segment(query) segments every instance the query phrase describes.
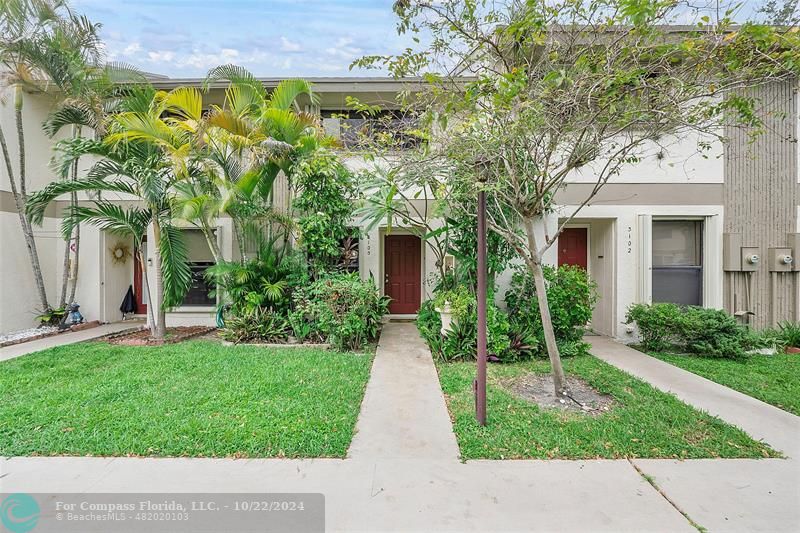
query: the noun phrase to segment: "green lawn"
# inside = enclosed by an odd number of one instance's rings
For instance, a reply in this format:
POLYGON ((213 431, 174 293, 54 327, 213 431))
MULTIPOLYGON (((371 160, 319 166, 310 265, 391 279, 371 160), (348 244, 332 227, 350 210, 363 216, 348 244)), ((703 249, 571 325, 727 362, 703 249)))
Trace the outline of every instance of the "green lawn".
POLYGON ((706 358, 694 356, 662 353, 649 353, 653 356, 715 382, 726 386, 800 416, 800 354, 754 355, 741 361, 728 359, 706 358))
POLYGON ((643 458, 775 457, 780 455, 763 444, 756 442, 740 430, 683 403, 673 396, 663 393, 593 357, 587 356, 565 359, 565 371, 583 378, 599 391, 613 396, 617 404, 614 409, 595 417, 583 414, 541 409, 532 403, 517 397, 500 386, 497 381, 531 372, 543 373, 549 371, 549 364, 541 361, 489 366, 488 423, 484 429, 475 423, 472 384, 475 363, 438 364, 441 384, 447 399, 462 457, 466 459, 488 458, 493 459, 552 458, 577 459, 638 457, 643 458))
POLYGON ((0 363, 0 456, 29 455, 57 455, 237 457, 344 457, 351 441, 373 356, 331 352, 311 348, 269 349, 254 347, 226 347, 210 341, 195 341, 159 347, 128 347, 91 343, 63 346, 0 363))

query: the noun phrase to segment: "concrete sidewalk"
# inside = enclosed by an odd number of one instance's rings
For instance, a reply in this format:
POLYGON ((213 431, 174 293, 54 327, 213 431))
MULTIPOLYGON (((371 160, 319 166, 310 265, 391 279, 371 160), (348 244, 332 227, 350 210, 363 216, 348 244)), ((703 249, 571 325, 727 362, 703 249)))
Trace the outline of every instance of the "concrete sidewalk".
POLYGON ((430 353, 411 324, 388 324, 383 332, 348 459, 285 460, 281 459, 240 459, 41 457, 0 458, 0 492, 250 492, 254 493, 317 492, 325 494, 327 531, 697 531, 682 513, 710 531, 797 531, 800 524, 800 474, 795 460, 708 460, 470 461, 462 464, 430 353), (643 475, 650 476, 660 489, 655 489, 643 475))
POLYGON ((800 458, 800 418, 778 408, 692 373, 652 357, 606 337, 585 337, 592 347, 591 354, 649 383, 660 390, 671 393, 687 403, 740 428, 756 439, 762 440, 789 457, 800 458))
POLYGON ((131 321, 118 322, 105 324, 97 327, 75 332, 64 333, 37 340, 0 348, 0 361, 11 359, 31 353, 58 346, 71 344, 88 340, 119 331, 130 328, 139 327, 145 323, 142 321, 131 320, 131 321))

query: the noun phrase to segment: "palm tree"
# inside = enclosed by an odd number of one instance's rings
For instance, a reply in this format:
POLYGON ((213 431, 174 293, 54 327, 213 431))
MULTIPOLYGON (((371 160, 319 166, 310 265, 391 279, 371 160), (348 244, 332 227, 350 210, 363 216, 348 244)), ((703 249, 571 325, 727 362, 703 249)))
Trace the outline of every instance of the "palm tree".
POLYGON ((232 217, 242 260, 246 260, 245 236, 255 217, 287 222, 270 209, 273 185, 280 171, 289 173, 291 164, 296 158, 318 146, 320 131, 316 116, 298 111, 297 98, 304 94, 316 101, 311 85, 303 80, 284 80, 268 95, 261 82, 245 70, 234 65, 224 65, 211 70, 206 81, 206 88, 213 80, 226 79, 230 83, 222 106, 212 106, 209 113, 203 113, 201 91, 190 87, 180 87, 168 92, 162 91, 156 94, 146 115, 119 115, 116 120, 126 125, 119 138, 142 140, 160 146, 172 162, 175 174, 182 179, 176 186, 180 217, 193 223, 201 229, 217 263, 221 258, 213 231, 216 217, 224 213, 232 217))
POLYGON ((4 0, 0 5, 0 64, 3 70, 0 82, 4 90, 13 94, 13 101, 18 152, 17 167, 13 165, 4 129, 0 124, 0 147, 2 151, 5 165, 28 254, 42 312, 51 310, 47 295, 32 225, 25 215, 28 198, 27 184, 25 138, 23 117, 24 89, 36 85, 35 73, 22 52, 26 44, 44 34, 52 32, 54 28, 65 25, 73 17, 66 3, 61 0, 4 0))
MULTIPOLYGON (((101 158, 91 167, 86 176, 75 181, 63 180, 52 183, 29 198, 27 213, 34 223, 41 223, 46 206, 61 195, 82 192, 113 194, 137 198, 139 205, 125 206, 99 197, 92 201, 92 207, 74 206, 66 214, 61 232, 66 236, 70 235, 75 225, 84 222, 110 232, 131 237, 139 251, 147 228, 152 225, 154 242, 155 299, 149 299, 160 303, 156 312, 149 305, 151 334, 156 339, 164 338, 166 309, 180 304, 191 282, 191 273, 188 262, 188 252, 179 228, 174 225, 174 188, 181 178, 175 171, 174 164, 159 146, 141 139, 125 129, 138 116, 140 120, 146 120, 152 106, 155 93, 151 88, 133 89, 123 103, 124 111, 107 119, 108 133, 102 141, 92 139, 76 138, 61 141, 56 146, 60 175, 66 176, 77 158, 88 155, 101 158)), ((146 274, 145 261, 140 252, 138 260, 146 274)), ((149 282, 145 276, 145 289, 150 296, 149 282)))
MULTIPOLYGON (((44 132, 52 138, 64 128, 70 127, 72 137, 81 137, 84 128, 93 130, 96 138, 102 136, 104 117, 118 105, 119 82, 141 82, 145 80, 138 71, 125 65, 104 63, 98 35, 99 24, 94 24, 85 17, 70 14, 66 23, 55 26, 53 30, 22 41, 17 48, 27 64, 36 72, 36 84, 43 89, 56 87, 58 101, 43 125, 44 132)), ((71 269, 73 278, 77 279, 80 254, 80 223, 67 239, 64 249, 61 289, 58 307, 63 308, 67 301, 74 301, 77 281, 73 283, 67 296, 68 283, 71 269), (75 256, 70 268, 70 256, 75 256)), ((71 180, 77 180, 78 164, 77 159, 72 165, 71 180)), ((74 192, 71 196, 71 205, 77 204, 77 197, 74 192)))

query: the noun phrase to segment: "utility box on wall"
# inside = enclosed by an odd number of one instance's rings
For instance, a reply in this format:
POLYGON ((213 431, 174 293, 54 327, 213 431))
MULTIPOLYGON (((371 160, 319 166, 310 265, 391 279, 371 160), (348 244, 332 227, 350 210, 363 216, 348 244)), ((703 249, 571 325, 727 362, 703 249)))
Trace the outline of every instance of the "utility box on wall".
POLYGON ((739 233, 723 233, 723 271, 740 271, 742 263, 741 249, 742 245, 742 235, 739 233))
POLYGON ((759 248, 755 247, 740 247, 741 255, 741 271, 757 271, 761 260, 759 253, 759 248))
POLYGON ((800 250, 800 233, 787 233, 787 245, 792 251, 792 256, 794 260, 792 264, 792 269, 795 271, 800 271, 800 250))
POLYGON ((783 247, 777 247, 775 248, 769 248, 768 253, 768 268, 770 272, 789 272, 793 270, 794 257, 793 257, 791 248, 783 247))
POLYGON ((723 236, 723 270, 728 272, 753 271, 757 271, 761 260, 759 247, 750 247, 742 245, 742 235, 739 233, 725 233, 723 236))

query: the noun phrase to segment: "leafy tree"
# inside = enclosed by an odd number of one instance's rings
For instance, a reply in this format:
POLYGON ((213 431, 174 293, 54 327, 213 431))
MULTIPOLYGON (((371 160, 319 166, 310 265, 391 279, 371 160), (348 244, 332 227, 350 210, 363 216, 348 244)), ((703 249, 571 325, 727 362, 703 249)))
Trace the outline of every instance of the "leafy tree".
POLYGON ((4 0, 0 5, 0 64, 3 70, 0 81, 4 94, 12 94, 18 158, 14 165, 4 129, 0 124, 0 145, 2 149, 5 167, 27 249, 41 310, 46 313, 52 309, 47 295, 32 225, 25 215, 28 198, 28 176, 26 168, 27 157, 23 116, 26 89, 36 88, 40 80, 35 66, 27 55, 31 43, 57 32, 70 35, 70 45, 77 44, 71 39, 81 39, 81 31, 86 30, 86 44, 93 42, 93 27, 79 27, 79 19, 70 11, 66 2, 59 0, 4 0))
POLYGON ((296 211, 301 242, 314 272, 318 274, 335 268, 342 257, 342 242, 349 237, 353 237, 350 225, 353 212, 353 201, 355 194, 355 188, 349 171, 331 151, 318 150, 312 154, 296 162, 290 174, 292 186, 297 192, 291 207, 296 211))
POLYGON ((758 13, 763 16, 767 24, 782 26, 797 26, 800 16, 800 12, 798 9, 798 0, 766 0, 762 6, 758 9, 758 13))
POLYGON ((208 113, 203 112, 202 91, 191 87, 180 87, 168 92, 158 92, 155 97, 157 103, 146 117, 135 117, 127 125, 127 135, 151 142, 162 148, 173 163, 175 173, 182 179, 177 186, 180 217, 196 224, 203 232, 218 263, 220 254, 213 232, 216 218, 223 213, 232 216, 242 260, 247 260, 245 240, 247 234, 262 230, 259 221, 264 220, 286 226, 291 224, 287 218, 271 209, 272 193, 275 180, 281 171, 288 174, 294 161, 316 148, 319 133, 315 116, 297 111, 296 101, 302 95, 308 95, 312 102, 316 99, 309 83, 303 80, 284 80, 269 95, 262 83, 243 68, 232 65, 224 65, 210 70, 205 83, 206 88, 221 81, 228 81, 223 105, 212 105, 208 113))
MULTIPOLYGON (((136 69, 124 65, 104 62, 98 35, 99 25, 93 23, 83 16, 71 15, 68 24, 58 24, 52 31, 36 35, 17 44, 22 56, 34 71, 36 84, 43 89, 55 86, 56 103, 43 125, 45 133, 52 138, 65 128, 70 128, 72 137, 82 137, 86 129, 93 131, 96 137, 102 137, 105 117, 119 105, 120 82, 143 82, 144 78, 136 69)), ((77 282, 72 283, 67 296, 70 272, 77 280, 80 254, 80 224, 76 224, 65 244, 60 295, 58 307, 63 308, 67 302, 74 301, 77 282), (70 256, 74 259, 70 268, 70 256)), ((79 161, 74 160, 69 179, 77 180, 79 161)), ((77 204, 77 196, 74 192, 70 198, 72 207, 77 204)))
POLYGON ((153 247, 155 278, 154 283, 155 299, 150 290, 145 260, 140 251, 138 259, 145 274, 144 282, 151 302, 160 302, 158 309, 148 306, 152 336, 159 340, 165 336, 165 313, 168 308, 180 304, 191 282, 191 273, 188 263, 188 252, 179 228, 174 225, 174 187, 180 178, 175 171, 175 166, 160 146, 140 137, 137 130, 128 129, 133 124, 145 122, 159 102, 151 88, 131 89, 123 105, 123 111, 109 118, 107 122, 108 133, 103 140, 76 138, 61 141, 56 146, 60 174, 65 177, 77 158, 89 155, 99 158, 85 176, 75 181, 63 180, 52 183, 30 197, 27 206, 27 214, 34 223, 40 223, 47 205, 61 195, 82 192, 126 195, 139 200, 135 205, 124 205, 100 198, 93 200, 91 206, 73 206, 65 218, 62 231, 65 236, 70 235, 75 225, 81 222, 92 224, 105 231, 131 237, 139 250, 148 227, 152 225, 154 238, 153 247))
POLYGON ((430 140, 421 150, 404 155, 448 175, 448 185, 457 193, 448 198, 468 212, 478 189, 489 192, 489 224, 519 255, 535 282, 544 335, 558 395, 566 392, 567 386, 554 333, 545 287, 542 258, 564 228, 616 173, 647 156, 657 154, 672 140, 696 133, 701 140, 697 150, 706 153, 721 136, 722 124, 758 126, 757 102, 742 91, 764 83, 793 79, 800 64, 797 32, 751 23, 733 25, 734 12, 728 12, 713 26, 705 16, 691 29, 671 25, 685 14, 676 0, 439 1, 396 1, 399 31, 418 35, 419 44, 396 56, 367 56, 355 62, 361 66, 384 66, 395 76, 422 75, 428 85, 403 102, 423 117, 430 140), (554 204, 555 193, 576 173, 591 176, 594 186, 578 205, 568 211, 554 204), (551 213, 561 219, 556 228, 547 227, 543 220, 551 213))

